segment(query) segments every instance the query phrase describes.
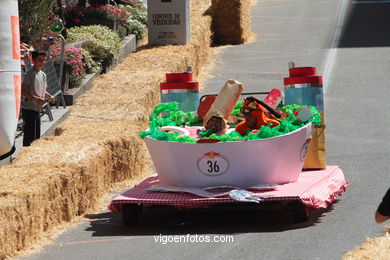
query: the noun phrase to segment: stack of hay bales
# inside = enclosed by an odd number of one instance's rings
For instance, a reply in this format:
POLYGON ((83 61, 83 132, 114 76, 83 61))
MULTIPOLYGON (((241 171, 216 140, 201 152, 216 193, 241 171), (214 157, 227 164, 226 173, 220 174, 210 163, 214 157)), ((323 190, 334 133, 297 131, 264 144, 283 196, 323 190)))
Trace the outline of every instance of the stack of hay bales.
POLYGON ((213 41, 214 45, 235 44, 241 44, 247 42, 251 36, 250 21, 250 7, 254 4, 254 0, 212 0, 212 8, 213 9, 209 10, 213 18, 212 23, 212 30, 214 34, 213 41))
POLYGON ((352 250, 348 251, 342 258, 344 260, 353 260, 362 259, 369 260, 367 259, 380 260, 385 260, 389 259, 390 241, 390 226, 385 226, 385 236, 381 237, 371 238, 366 238, 366 241, 361 245, 352 250))
POLYGON ((166 72, 181 72, 187 66, 192 66, 196 77, 202 66, 207 63, 210 56, 211 34, 211 17, 204 15, 210 7, 210 2, 203 0, 191 0, 191 43, 185 46, 172 46, 149 48, 145 47, 128 57, 112 71, 95 79, 93 88, 77 100, 65 122, 56 128, 55 135, 38 140, 30 147, 23 149, 13 164, 0 168, 0 259, 13 254, 38 240, 41 234, 59 224, 70 220, 75 217, 96 209, 100 198, 109 190, 111 184, 132 178, 142 173, 146 163, 147 151, 138 133, 147 128, 149 114, 155 105, 159 103, 159 83, 163 81, 166 72))

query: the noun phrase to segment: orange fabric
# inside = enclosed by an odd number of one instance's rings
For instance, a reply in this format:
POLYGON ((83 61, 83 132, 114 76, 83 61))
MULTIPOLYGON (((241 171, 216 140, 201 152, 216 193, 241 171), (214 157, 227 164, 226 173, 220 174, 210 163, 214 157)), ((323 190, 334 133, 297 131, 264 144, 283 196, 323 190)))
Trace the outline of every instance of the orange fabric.
POLYGON ((11 16, 12 35, 12 51, 13 59, 18 60, 20 60, 20 39, 19 34, 20 36, 19 29, 19 17, 15 16, 11 16))
POLYGON ((197 110, 197 112, 199 116, 203 121, 206 115, 216 98, 216 96, 207 96, 200 104, 197 110))
MULTIPOLYGON (((269 127, 274 127, 280 124, 279 120, 272 119, 266 116, 265 112, 265 108, 259 104, 256 103, 256 108, 260 110, 255 110, 250 113, 257 118, 256 127, 256 129, 260 129, 261 126, 265 126, 271 124, 273 125, 269 127)), ((254 129, 250 128, 246 121, 242 121, 244 122, 240 122, 236 127, 235 130, 242 135, 246 135, 246 134, 254 129)), ((248 106, 249 103, 253 103, 253 101, 248 101, 244 99, 242 108, 253 109, 252 107, 248 106)))
POLYGON ((248 125, 246 121, 244 121, 240 122, 240 123, 236 125, 235 130, 237 132, 244 136, 245 135, 251 130, 248 125))
POLYGON ((18 75, 14 75, 14 90, 15 96, 16 110, 16 114, 17 120, 19 117, 20 109, 21 91, 21 76, 18 75))

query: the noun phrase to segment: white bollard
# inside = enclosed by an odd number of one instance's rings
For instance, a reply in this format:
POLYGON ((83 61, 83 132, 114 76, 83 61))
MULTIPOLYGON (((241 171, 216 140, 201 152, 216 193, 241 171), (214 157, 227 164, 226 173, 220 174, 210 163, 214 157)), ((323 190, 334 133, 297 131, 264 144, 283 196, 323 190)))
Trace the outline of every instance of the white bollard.
POLYGON ((20 54, 20 39, 19 26, 18 5, 18 1, 14 0, 1 0, 0 3, 0 157, 11 151, 14 143, 16 129, 19 116, 21 91, 21 77, 20 54))

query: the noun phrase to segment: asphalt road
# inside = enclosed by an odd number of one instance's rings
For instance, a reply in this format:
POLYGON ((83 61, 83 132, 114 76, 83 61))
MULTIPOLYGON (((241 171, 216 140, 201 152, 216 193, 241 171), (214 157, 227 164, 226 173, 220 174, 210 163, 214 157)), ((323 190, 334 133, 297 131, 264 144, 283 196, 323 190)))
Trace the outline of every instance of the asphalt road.
POLYGON ((133 227, 127 227, 121 224, 120 215, 103 212, 90 216, 90 220, 64 233, 40 253, 25 259, 223 259, 339 259, 348 251, 363 243, 366 237, 382 236, 383 226, 374 223, 373 215, 378 204, 390 184, 389 143, 390 111, 390 35, 388 31, 390 27, 390 1, 311 0, 259 0, 253 11, 252 27, 257 34, 256 43, 225 48, 221 55, 214 72, 215 78, 209 81, 203 93, 217 93, 227 79, 233 78, 243 82, 247 91, 264 91, 283 86, 282 78, 288 75, 288 61, 294 61, 299 66, 316 66, 318 74, 324 75, 325 89, 327 151, 328 165, 339 165, 351 185, 341 198, 326 210, 314 210, 308 222, 298 224, 293 222, 290 216, 277 211, 197 211, 183 212, 165 209, 147 209, 140 225, 133 227), (230 240, 232 235, 233 240, 225 243, 210 242, 166 243, 164 235, 184 235, 191 234, 193 242, 199 236, 230 240))

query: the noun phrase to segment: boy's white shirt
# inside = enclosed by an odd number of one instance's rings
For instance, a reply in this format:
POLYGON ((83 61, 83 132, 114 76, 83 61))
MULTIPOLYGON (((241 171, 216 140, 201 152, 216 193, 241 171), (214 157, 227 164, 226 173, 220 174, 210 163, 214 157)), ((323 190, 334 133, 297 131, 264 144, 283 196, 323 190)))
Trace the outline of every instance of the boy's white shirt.
POLYGON ((43 72, 41 70, 37 72, 36 72, 34 88, 35 88, 35 92, 37 96, 41 98, 45 98, 46 86, 47 86, 46 82, 46 78, 43 72))

